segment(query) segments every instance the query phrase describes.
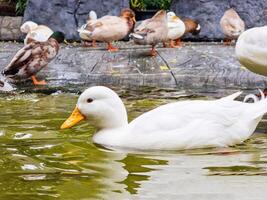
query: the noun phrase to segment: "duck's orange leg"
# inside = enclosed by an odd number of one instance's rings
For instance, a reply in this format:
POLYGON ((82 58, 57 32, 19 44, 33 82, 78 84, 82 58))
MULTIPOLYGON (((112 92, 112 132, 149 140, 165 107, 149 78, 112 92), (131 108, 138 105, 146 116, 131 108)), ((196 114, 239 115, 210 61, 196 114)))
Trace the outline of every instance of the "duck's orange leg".
POLYGON ((152 50, 151 50, 149 55, 152 56, 156 56, 157 54, 154 44, 152 47, 152 50))
POLYGON ((96 40, 92 40, 92 47, 97 47, 96 42, 96 40))
POLYGON ((165 41, 162 42, 164 48, 168 47, 167 46, 165 41))
POLYGON ((107 48, 110 52, 114 52, 118 51, 118 48, 113 47, 111 43, 109 41, 108 44, 107 48))
POLYGON ((39 81, 38 81, 34 75, 32 76, 31 77, 34 85, 46 85, 46 81, 45 80, 39 81))
POLYGON ((169 47, 171 48, 175 48, 174 41, 172 40, 170 40, 169 47))
POLYGON ((180 47, 184 46, 183 45, 180 38, 179 38, 175 40, 175 46, 180 47))

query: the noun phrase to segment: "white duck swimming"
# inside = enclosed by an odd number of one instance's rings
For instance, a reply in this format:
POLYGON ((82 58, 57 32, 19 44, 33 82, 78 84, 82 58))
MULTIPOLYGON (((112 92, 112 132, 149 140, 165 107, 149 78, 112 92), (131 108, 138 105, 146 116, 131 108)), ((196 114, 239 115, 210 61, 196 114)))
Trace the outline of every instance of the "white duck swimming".
POLYGON ((237 57, 240 63, 253 72, 258 74, 267 76, 267 43, 267 26, 262 26, 264 27, 257 27, 249 29, 242 33, 239 37, 236 44, 235 51, 237 57))
POLYGON ((170 48, 174 48, 175 47, 174 42, 174 40, 180 39, 184 34, 186 29, 186 27, 183 21, 178 17, 176 15, 174 12, 169 12, 167 13, 168 27, 168 35, 167 37, 170 42, 169 46, 170 48))
POLYGON ((204 100, 182 101, 164 105, 145 113, 128 123, 127 114, 124 104, 117 94, 112 90, 106 87, 100 86, 95 86, 84 91, 79 98, 75 109, 69 118, 62 124, 61 129, 70 128, 82 120, 90 120, 97 129, 97 133, 93 137, 93 141, 104 146, 130 148, 148 150, 167 150, 196 148, 213 147, 223 147, 240 143, 252 135, 257 125, 263 116, 267 111, 267 98, 254 103, 246 103, 233 100, 242 93, 238 92, 226 97, 216 100, 204 100))

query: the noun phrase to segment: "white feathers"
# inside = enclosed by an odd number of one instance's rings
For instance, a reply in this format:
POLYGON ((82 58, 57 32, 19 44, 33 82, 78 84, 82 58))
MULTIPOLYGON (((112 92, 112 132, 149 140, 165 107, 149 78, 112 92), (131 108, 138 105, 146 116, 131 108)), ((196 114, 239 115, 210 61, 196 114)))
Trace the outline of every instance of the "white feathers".
POLYGON ((3 79, 5 78, 1 78, 0 83, 0 91, 5 92, 9 92, 15 90, 15 88, 5 80, 3 79))
POLYGON ((21 25, 20 29, 22 33, 28 33, 33 30, 37 28, 38 26, 39 25, 34 22, 30 21, 26 21, 23 25, 21 25))
POLYGON ((162 150, 181 149, 212 147, 223 147, 236 144, 242 142, 252 135, 263 115, 267 110, 267 101, 265 98, 258 102, 254 103, 246 103, 233 100, 241 94, 241 91, 217 100, 194 100, 180 101, 164 105, 154 109, 139 116, 128 124, 125 112, 125 108, 120 98, 109 89, 104 87, 93 87, 86 90, 81 96, 78 101, 78 108, 84 116, 88 116, 88 120, 92 120, 96 124, 99 131, 93 136, 93 142, 107 146, 111 146, 140 149, 158 149, 162 150), (89 98, 94 99, 94 102, 89 104, 85 100, 89 98))
POLYGON ((97 15, 95 11, 91 10, 89 13, 89 20, 96 20, 97 19, 97 15))
POLYGON ((261 101, 265 99, 266 99, 264 94, 262 90, 258 89, 258 90, 260 93, 261 97, 260 98, 257 96, 253 94, 250 94, 246 95, 243 101, 244 102, 248 102, 251 98, 255 104, 257 102, 260 101, 261 101))
POLYGON ((242 33, 239 37, 236 44, 235 51, 236 56, 241 64, 251 71, 258 74, 262 75, 267 76, 267 47, 266 49, 267 43, 267 26, 262 26, 264 27, 257 27, 249 29, 242 33))
POLYGON ((81 39, 87 41, 91 41, 92 39, 92 32, 86 29, 86 28, 89 22, 90 23, 91 23, 95 21, 96 19, 97 21, 97 16, 96 12, 92 10, 93 11, 90 11, 88 15, 88 19, 87 23, 82 25, 81 28, 80 27, 77 31, 79 32, 79 35, 81 39))
POLYGON ((196 29, 197 31, 201 30, 201 27, 199 23, 196 29))
POLYGON ((135 33, 132 33, 128 36, 136 39, 142 40, 145 38, 139 34, 135 33))
POLYGON ((26 38, 25 36, 24 43, 25 45, 29 43, 29 41, 33 40, 35 41, 44 42, 48 40, 53 33, 53 31, 48 27, 44 25, 39 25, 34 22, 30 21, 26 21, 20 28, 21 32, 26 33, 27 33, 26 38))
POLYGON ((179 38, 183 36, 185 32, 186 28, 184 23, 179 17, 178 18, 174 12, 169 12, 167 13, 168 29, 168 34, 167 38, 170 39, 174 40, 179 38))

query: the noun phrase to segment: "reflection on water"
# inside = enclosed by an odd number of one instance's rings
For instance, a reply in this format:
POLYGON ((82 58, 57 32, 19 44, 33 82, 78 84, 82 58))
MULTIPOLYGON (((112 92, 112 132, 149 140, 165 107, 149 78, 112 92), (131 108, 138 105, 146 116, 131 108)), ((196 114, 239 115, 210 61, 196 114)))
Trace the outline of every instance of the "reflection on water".
MULTIPOLYGON (((0 199, 93 199, 204 199, 265 199, 267 192, 267 134, 256 134, 243 144, 230 148, 189 150, 185 151, 151 152, 138 152, 122 150, 108 150, 92 144, 91 139, 94 129, 84 123, 72 129, 59 131, 59 127, 72 110, 74 106, 78 96, 70 94, 46 95, 34 95, 0 96, 0 199)), ((175 100, 161 98, 153 99, 139 100, 135 97, 124 93, 124 98, 131 119, 152 108, 164 103, 175 100)), ((266 132, 267 128, 266 124, 262 123, 260 128, 261 132, 266 132)))

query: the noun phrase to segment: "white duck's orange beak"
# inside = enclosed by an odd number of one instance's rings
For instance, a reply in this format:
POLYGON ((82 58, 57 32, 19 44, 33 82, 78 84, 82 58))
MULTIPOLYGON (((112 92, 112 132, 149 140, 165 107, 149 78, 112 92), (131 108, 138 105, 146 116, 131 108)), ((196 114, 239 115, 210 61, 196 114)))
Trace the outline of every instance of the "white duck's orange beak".
POLYGON ((86 119, 85 118, 79 110, 77 106, 76 106, 72 113, 66 121, 61 125, 60 129, 64 129, 73 127, 75 125, 81 121, 86 119))

